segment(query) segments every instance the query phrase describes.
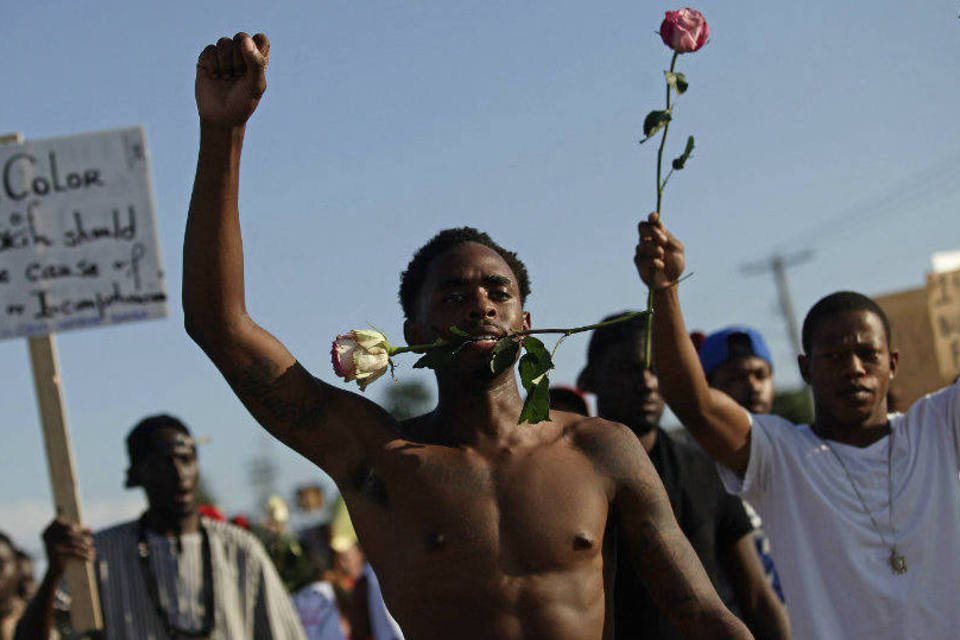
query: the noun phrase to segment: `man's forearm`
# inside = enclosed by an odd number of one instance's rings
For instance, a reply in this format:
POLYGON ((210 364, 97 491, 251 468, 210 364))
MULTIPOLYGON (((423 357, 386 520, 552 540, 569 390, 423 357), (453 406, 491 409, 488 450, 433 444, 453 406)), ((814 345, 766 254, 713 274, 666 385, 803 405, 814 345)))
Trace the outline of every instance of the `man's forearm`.
POLYGON ((212 325, 225 324, 242 317, 244 310, 243 260, 238 208, 239 168, 244 134, 244 127, 223 127, 201 124, 201 138, 196 177, 189 212, 184 247, 183 301, 187 330, 196 339, 200 339, 212 325))
POLYGON ((678 412, 678 417, 685 423, 686 414, 703 411, 710 399, 709 387, 702 370, 696 350, 687 332, 681 311, 677 286, 672 286, 655 292, 655 311, 653 315, 653 346, 654 362, 660 387, 667 401, 673 410, 678 412))
POLYGON ((54 625, 54 607, 57 589, 62 576, 58 573, 54 573, 48 568, 41 583, 17 625, 14 640, 44 640, 49 638, 54 625))
POLYGON ((722 392, 711 389, 703 372, 697 352, 687 332, 680 308, 679 297, 676 285, 656 292, 653 319, 653 352, 660 388, 671 409, 709 455, 742 476, 748 463, 751 422, 747 412, 722 392))
POLYGON ((695 616, 691 616, 687 624, 681 626, 684 637, 696 640, 752 640, 754 637, 743 623, 721 605, 699 612, 695 616))

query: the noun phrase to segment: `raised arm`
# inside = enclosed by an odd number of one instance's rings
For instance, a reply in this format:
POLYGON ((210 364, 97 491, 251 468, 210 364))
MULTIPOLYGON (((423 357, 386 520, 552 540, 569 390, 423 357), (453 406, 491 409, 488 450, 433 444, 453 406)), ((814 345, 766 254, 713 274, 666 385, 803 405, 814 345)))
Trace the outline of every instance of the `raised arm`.
POLYGON ((635 262, 641 278, 654 292, 653 337, 653 357, 661 391, 670 407, 682 423, 714 459, 742 476, 745 472, 749 461, 751 424, 749 414, 726 394, 709 387, 697 354, 688 334, 681 312, 677 285, 684 268, 684 246, 662 225, 657 214, 653 212, 646 221, 639 224, 639 242, 636 249, 635 262))
POLYGON ((661 480, 638 438, 623 425, 598 420, 599 424, 585 434, 584 448, 593 452, 597 466, 609 476, 614 484, 613 513, 636 570, 659 607, 674 623, 685 638, 702 639, 752 638, 748 630, 723 604, 692 547, 677 523, 661 480))
POLYGON ((71 561, 93 561, 95 554, 91 530, 56 519, 43 531, 43 538, 48 564, 43 580, 17 625, 14 640, 33 640, 50 638, 55 625, 55 604, 57 591, 66 570, 67 563, 71 561))
POLYGON ((183 299, 186 331, 208 355, 255 418, 271 433, 339 479, 376 444, 392 436, 392 420, 378 406, 354 394, 326 385, 309 374, 277 339, 256 324, 248 315, 245 307, 243 255, 238 208, 239 166, 246 124, 265 90, 270 45, 266 36, 240 33, 233 38, 222 38, 202 51, 197 65, 195 90, 200 123, 200 149, 184 244, 183 299))

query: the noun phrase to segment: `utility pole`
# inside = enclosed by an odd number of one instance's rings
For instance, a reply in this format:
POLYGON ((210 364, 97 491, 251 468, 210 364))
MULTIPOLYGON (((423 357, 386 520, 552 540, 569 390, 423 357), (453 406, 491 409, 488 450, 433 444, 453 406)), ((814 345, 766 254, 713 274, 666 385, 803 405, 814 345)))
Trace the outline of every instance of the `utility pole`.
POLYGON ((746 275, 761 275, 769 272, 773 273, 778 293, 780 310, 785 322, 795 354, 801 354, 803 350, 795 312, 788 284, 786 269, 812 260, 813 250, 806 249, 789 255, 775 254, 768 258, 757 262, 741 265, 741 271, 746 275))

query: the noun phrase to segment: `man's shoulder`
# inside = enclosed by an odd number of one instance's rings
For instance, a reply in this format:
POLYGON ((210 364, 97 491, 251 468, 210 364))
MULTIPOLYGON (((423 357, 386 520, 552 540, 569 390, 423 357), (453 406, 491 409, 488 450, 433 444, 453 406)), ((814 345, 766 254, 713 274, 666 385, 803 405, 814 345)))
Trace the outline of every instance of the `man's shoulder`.
POLYGON ((894 414, 892 418, 899 421, 916 422, 926 422, 934 416, 949 420, 960 420, 960 379, 955 383, 928 394, 918 399, 903 413, 894 414))
MULTIPOLYGON (((622 481, 636 476, 638 469, 644 465, 649 463, 649 459, 639 439, 629 428, 622 424, 598 417, 582 417, 578 420, 573 420, 564 427, 564 437, 572 447, 590 460, 601 474, 615 481, 622 481)), ((653 471, 652 464, 649 469, 653 471)))
POLYGON ((263 553, 263 547, 259 539, 251 532, 234 524, 203 518, 202 522, 212 539, 216 539, 225 546, 235 548, 239 551, 254 554, 263 553))
POLYGON ((752 437, 756 438, 759 432, 767 440, 788 442, 788 446, 793 446, 798 442, 817 438, 811 429, 810 424, 798 424, 776 414, 757 414, 749 413, 752 437))
MULTIPOLYGON (((569 442, 589 455, 620 443, 635 441, 639 446, 639 441, 636 437, 625 425, 599 417, 593 417, 575 416, 566 420, 562 427, 564 436, 569 442)), ((575 414, 565 414, 571 417, 575 414)))
POLYGON ((138 519, 126 522, 118 523, 97 531, 93 535, 95 544, 100 545, 104 543, 116 542, 125 539, 136 539, 139 522, 138 519))

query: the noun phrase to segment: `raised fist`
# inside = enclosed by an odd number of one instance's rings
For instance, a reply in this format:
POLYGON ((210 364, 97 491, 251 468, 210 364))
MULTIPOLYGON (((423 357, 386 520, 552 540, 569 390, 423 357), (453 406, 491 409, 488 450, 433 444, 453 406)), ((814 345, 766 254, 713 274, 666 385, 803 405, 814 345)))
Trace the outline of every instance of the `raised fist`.
POLYGON ((264 34, 259 33, 252 37, 242 32, 231 38, 221 37, 216 44, 208 45, 200 55, 197 66, 195 89, 199 117, 203 123, 221 126, 236 127, 244 125, 255 110, 261 97, 266 89, 265 73, 269 58, 269 41, 264 34))
POLYGON ((646 221, 640 222, 638 226, 639 238, 634 260, 639 274, 644 283, 653 289, 664 289, 675 285, 683 273, 685 260, 683 245, 663 226, 658 213, 651 213, 646 221))

